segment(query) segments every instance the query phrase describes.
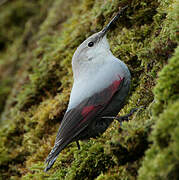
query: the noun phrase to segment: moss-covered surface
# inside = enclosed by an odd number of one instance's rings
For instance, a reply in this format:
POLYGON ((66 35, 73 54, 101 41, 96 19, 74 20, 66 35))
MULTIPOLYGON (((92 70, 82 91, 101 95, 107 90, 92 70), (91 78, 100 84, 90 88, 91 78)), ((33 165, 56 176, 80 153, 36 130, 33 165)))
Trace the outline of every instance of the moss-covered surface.
POLYGON ((152 178, 165 180, 172 179, 179 179, 179 120, 179 73, 179 47, 178 47, 174 56, 170 60, 168 65, 164 67, 160 73, 159 72, 159 77, 158 82, 154 90, 156 101, 154 108, 154 118, 156 122, 154 126, 153 125, 153 130, 150 136, 150 139, 153 143, 149 150, 147 150, 142 166, 139 171, 139 179, 143 180, 152 179, 152 178))
POLYGON ((68 180, 79 179, 115 180, 120 179, 130 180, 139 179, 178 179, 179 151, 179 131, 178 127, 179 111, 179 49, 176 49, 178 40, 179 4, 176 0, 129 0, 69 0, 65 1, 59 0, 38 0, 31 1, 15 0, 13 1, 5 1, 0 6, 0 113, 0 173, 1 179, 64 179, 68 180), (121 115, 127 113, 132 107, 141 106, 146 107, 134 114, 129 122, 124 122, 122 127, 115 121, 101 137, 84 142, 80 142, 81 150, 77 150, 76 144, 72 143, 61 153, 52 169, 47 173, 43 173, 44 161, 53 145, 59 125, 68 104, 69 96, 72 84, 71 58, 77 46, 90 35, 100 30, 108 22, 118 9, 126 4, 130 5, 125 16, 120 18, 113 31, 109 32, 108 37, 113 54, 124 61, 130 69, 132 76, 132 83, 130 95, 125 106, 121 111, 121 115))

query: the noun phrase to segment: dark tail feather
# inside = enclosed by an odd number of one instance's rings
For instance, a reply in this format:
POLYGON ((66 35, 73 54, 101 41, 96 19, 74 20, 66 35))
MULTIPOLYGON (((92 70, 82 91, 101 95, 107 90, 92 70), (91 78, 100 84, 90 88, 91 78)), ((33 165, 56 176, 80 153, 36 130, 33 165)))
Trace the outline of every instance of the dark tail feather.
POLYGON ((57 156, 50 160, 47 164, 46 169, 45 167, 44 172, 47 172, 53 165, 56 160, 58 155, 57 156))
POLYGON ((74 136, 75 138, 79 133, 85 129, 87 125, 84 126, 80 128, 82 129, 80 129, 77 131, 76 131, 74 135, 67 138, 61 139, 63 138, 59 139, 61 138, 56 138, 56 140, 55 144, 53 148, 49 154, 45 162, 46 164, 47 162, 47 165, 45 169, 43 170, 46 172, 52 167, 56 160, 59 154, 68 144, 74 140, 74 136))
POLYGON ((59 145, 59 143, 55 144, 55 145, 49 154, 45 161, 46 164, 47 162, 47 165, 45 169, 43 170, 46 172, 52 167, 56 160, 59 154, 64 148, 64 146, 63 145, 59 145))

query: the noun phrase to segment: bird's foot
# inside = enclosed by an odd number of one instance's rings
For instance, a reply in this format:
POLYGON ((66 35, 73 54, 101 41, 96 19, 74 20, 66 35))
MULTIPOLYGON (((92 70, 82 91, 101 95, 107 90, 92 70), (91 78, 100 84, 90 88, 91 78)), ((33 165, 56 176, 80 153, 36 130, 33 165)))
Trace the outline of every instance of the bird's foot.
POLYGON ((76 141, 76 142, 78 149, 79 151, 80 149, 80 145, 78 141, 76 141))
POLYGON ((121 126, 123 121, 128 121, 129 120, 129 116, 130 118, 134 113, 135 112, 141 109, 141 108, 145 108, 142 106, 138 108, 132 108, 129 113, 123 116, 114 116, 116 117, 112 116, 106 116, 101 118, 103 118, 116 119, 120 124, 121 126))

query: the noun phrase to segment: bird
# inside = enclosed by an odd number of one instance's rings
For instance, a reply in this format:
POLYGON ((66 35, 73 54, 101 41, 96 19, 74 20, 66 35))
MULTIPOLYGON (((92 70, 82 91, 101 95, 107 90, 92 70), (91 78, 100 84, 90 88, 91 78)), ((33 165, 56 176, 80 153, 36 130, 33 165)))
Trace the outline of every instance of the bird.
POLYGON ((131 79, 130 71, 125 63, 112 54, 106 35, 116 21, 123 13, 128 6, 124 6, 119 11, 111 21, 100 31, 92 35, 79 45, 72 58, 72 62, 73 78, 74 80, 71 92, 68 106, 61 123, 57 134, 54 146, 46 159, 46 167, 43 171, 47 172, 52 167, 61 151, 69 144, 76 141, 79 150, 80 149, 79 140, 86 140, 90 138, 95 138, 99 136, 105 131, 115 118, 124 105, 126 97, 127 97, 130 89, 131 79))

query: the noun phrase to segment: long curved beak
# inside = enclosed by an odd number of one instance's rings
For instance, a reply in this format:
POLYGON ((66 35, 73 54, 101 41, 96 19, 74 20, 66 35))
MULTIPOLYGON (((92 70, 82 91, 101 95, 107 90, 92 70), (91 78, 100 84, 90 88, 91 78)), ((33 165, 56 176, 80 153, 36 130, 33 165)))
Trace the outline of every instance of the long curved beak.
POLYGON ((117 20, 122 14, 123 16, 123 12, 128 8, 128 4, 127 6, 125 6, 122 8, 120 10, 109 23, 105 26, 101 32, 102 32, 102 36, 104 36, 109 30, 112 26, 117 20))

